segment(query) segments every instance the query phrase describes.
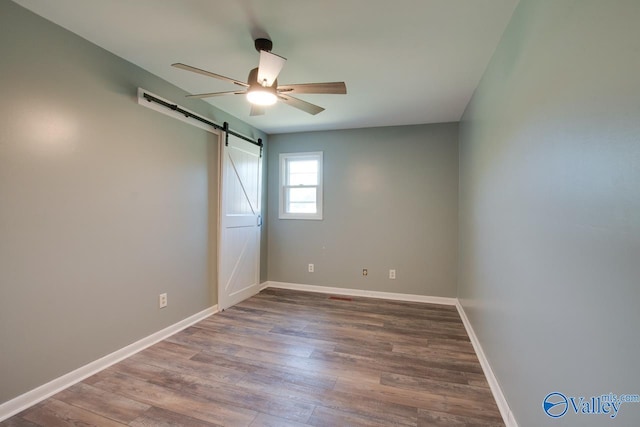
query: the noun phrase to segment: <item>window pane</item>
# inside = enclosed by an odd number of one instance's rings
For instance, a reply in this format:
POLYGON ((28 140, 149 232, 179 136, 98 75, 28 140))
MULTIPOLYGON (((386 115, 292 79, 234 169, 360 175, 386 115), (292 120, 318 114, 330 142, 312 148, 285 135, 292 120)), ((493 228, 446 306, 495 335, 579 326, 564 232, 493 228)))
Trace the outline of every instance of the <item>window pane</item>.
POLYGON ((288 213, 316 213, 316 204, 314 203, 290 203, 288 213))
POLYGON ((288 177, 287 175, 288 185, 317 185, 318 181, 318 160, 288 160, 288 177))
POLYGON ((289 202, 310 202, 315 203, 316 199, 316 188, 289 188, 289 199, 288 197, 289 202))
POLYGON ((316 213, 316 198, 317 188, 287 188, 287 212, 292 213, 316 213))

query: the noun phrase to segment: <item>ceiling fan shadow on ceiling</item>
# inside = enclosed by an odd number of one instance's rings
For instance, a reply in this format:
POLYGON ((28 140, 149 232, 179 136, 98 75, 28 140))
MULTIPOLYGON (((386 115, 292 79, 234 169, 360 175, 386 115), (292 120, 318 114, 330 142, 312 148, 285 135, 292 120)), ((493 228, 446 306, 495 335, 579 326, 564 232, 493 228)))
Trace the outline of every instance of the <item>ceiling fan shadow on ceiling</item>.
POLYGON ((255 40, 255 48, 260 54, 259 66, 251 70, 246 83, 241 81, 181 63, 175 63, 171 66, 232 83, 245 88, 245 90, 218 92, 187 95, 188 98, 205 98, 228 95, 245 95, 251 104, 250 116, 264 115, 267 106, 275 104, 279 100, 293 107, 313 115, 323 112, 324 108, 292 96, 290 94, 347 94, 345 82, 306 83, 299 84, 278 85, 277 78, 287 59, 272 53, 272 43, 269 39, 259 38, 255 40))

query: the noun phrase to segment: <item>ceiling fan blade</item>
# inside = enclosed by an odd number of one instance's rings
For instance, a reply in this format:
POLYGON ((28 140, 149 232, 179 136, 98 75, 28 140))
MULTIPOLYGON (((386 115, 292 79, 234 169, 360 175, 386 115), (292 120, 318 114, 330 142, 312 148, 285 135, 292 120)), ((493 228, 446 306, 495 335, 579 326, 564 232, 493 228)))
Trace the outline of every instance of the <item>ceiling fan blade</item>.
POLYGON ((247 93, 244 91, 228 91, 226 92, 217 92, 211 93, 193 94, 185 96, 188 98, 204 98, 235 94, 236 95, 241 95, 247 93))
POLYGON ((260 58, 257 78, 258 82, 264 86, 272 86, 283 67, 287 59, 266 51, 262 50, 260 52, 260 58))
POLYGON ((264 106, 252 104, 251 106, 250 115, 251 116, 255 116, 264 115, 266 111, 266 109, 264 106))
POLYGON ((278 86, 278 92, 282 93, 301 94, 346 94, 347 92, 346 86, 344 82, 328 82, 324 83, 316 83, 296 84, 282 85, 278 86))
POLYGON ((302 100, 291 96, 287 95, 280 94, 278 97, 285 103, 293 107, 301 110, 313 115, 315 115, 325 110, 325 109, 321 107, 302 100))
POLYGON ((200 74, 206 76, 211 77, 225 81, 227 81, 240 86, 246 87, 250 86, 247 83, 241 82, 237 80, 233 79, 214 73, 194 67, 185 64, 179 63, 175 63, 171 66, 178 68, 200 74))

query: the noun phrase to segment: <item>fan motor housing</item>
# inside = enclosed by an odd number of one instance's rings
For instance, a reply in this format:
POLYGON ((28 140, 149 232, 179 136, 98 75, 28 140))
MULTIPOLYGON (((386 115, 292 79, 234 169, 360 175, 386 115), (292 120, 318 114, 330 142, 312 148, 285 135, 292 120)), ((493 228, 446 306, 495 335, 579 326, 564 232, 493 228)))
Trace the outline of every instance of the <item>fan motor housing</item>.
POLYGON ((254 44, 255 48, 258 52, 262 51, 271 52, 273 45, 272 41, 268 39, 262 38, 257 38, 259 39, 255 39, 254 44))

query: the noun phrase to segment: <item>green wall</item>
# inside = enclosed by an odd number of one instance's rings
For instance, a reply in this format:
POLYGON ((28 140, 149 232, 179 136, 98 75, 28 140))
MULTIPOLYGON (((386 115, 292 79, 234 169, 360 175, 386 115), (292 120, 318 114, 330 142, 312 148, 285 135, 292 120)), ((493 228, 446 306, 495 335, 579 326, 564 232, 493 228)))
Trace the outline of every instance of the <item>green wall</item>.
POLYGON ((460 278, 458 294, 520 426, 625 426, 640 425, 640 404, 624 404, 615 421, 606 417, 569 414, 558 420, 549 418, 541 408, 546 394, 556 391, 575 397, 588 397, 609 393, 640 393, 640 333, 640 256, 640 3, 636 0, 521 0, 490 64, 465 113, 460 126, 460 278))
POLYGON ((272 281, 429 296, 452 297, 456 296, 458 151, 458 124, 444 124, 373 128, 274 135, 269 139, 268 170, 268 278, 272 281), (324 219, 320 221, 306 220, 282 220, 278 218, 278 161, 280 153, 322 151, 324 158, 324 219), (397 269, 397 280, 389 280, 389 269, 397 269), (315 273, 307 273, 308 263, 315 263, 315 273), (362 277, 362 268, 368 269, 368 277, 362 277))
POLYGON ((265 135, 201 101, 185 100, 183 91, 9 1, 0 1, 0 214, 0 404, 217 303, 216 258, 217 198, 218 145, 216 136, 138 105, 135 94, 139 86, 183 105, 218 122, 229 121, 232 128, 255 138, 265 135), (168 292, 170 306, 159 311, 157 303, 159 293, 168 292))

